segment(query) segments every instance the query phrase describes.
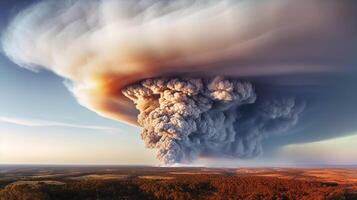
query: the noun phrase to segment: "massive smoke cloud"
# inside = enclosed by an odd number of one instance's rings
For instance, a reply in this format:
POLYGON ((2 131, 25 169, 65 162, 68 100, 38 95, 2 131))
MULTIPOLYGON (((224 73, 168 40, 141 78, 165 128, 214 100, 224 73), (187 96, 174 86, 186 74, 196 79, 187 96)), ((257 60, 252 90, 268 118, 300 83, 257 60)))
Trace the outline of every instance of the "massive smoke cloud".
POLYGON ((34 5, 18 14, 9 25, 2 38, 3 51, 16 63, 31 70, 47 69, 63 77, 80 104, 106 117, 137 125, 136 117, 139 113, 138 124, 144 128, 142 136, 149 148, 158 148, 160 160, 165 163, 188 162, 198 156, 215 156, 250 157, 261 153, 261 141, 269 136, 288 131, 296 124, 305 104, 296 98, 295 89, 286 89, 289 85, 302 86, 316 83, 317 78, 307 79, 319 75, 319 84, 323 83, 324 75, 350 67, 344 61, 353 56, 353 40, 340 41, 339 36, 346 38, 351 37, 348 22, 340 21, 350 6, 331 1, 253 0, 130 0, 78 0, 76 1, 44 1, 34 5))
POLYGON ((126 96, 135 102, 137 108, 140 112, 138 119, 139 124, 143 127, 142 137, 148 148, 158 148, 158 159, 167 164, 179 163, 192 161, 199 155, 211 156, 224 155, 234 157, 245 158, 259 155, 262 151, 261 144, 262 139, 287 130, 297 123, 298 118, 304 107, 304 103, 298 102, 292 98, 285 98, 271 99, 262 97, 262 101, 256 102, 256 94, 251 83, 224 79, 219 76, 211 80, 192 78, 149 79, 128 87, 123 91, 126 96))

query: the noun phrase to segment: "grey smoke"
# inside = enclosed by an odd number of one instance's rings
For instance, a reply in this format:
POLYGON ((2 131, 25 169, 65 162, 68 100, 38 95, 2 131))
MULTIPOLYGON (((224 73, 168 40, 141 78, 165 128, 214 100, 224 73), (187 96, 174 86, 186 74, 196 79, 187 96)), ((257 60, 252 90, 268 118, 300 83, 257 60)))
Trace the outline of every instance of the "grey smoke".
POLYGON ((143 128, 141 136, 147 147, 157 149, 157 157, 163 164, 185 163, 193 161, 199 156, 213 157, 218 156, 226 156, 240 158, 248 158, 260 155, 262 151, 262 140, 276 134, 285 132, 298 123, 299 114, 303 111, 305 104, 291 97, 283 98, 262 97, 258 99, 252 83, 242 81, 225 79, 221 77, 216 77, 212 79, 184 78, 164 78, 148 79, 130 86, 123 90, 123 94, 134 102, 139 111, 138 122, 143 128))
POLYGON ((3 52, 13 61, 24 67, 37 70, 42 69, 49 70, 65 79, 70 90, 80 104, 102 116, 135 125, 137 113, 133 104, 122 93, 122 89, 131 86, 125 92, 136 104, 140 111, 139 122, 144 128, 144 137, 149 147, 158 149, 160 154, 167 158, 169 154, 179 162, 187 162, 198 156, 226 156, 246 158, 261 154, 263 145, 266 156, 277 148, 290 144, 318 141, 355 133, 357 129, 357 95, 353 86, 357 84, 356 55, 357 50, 356 1, 290 0, 191 0, 177 0, 173 1, 159 0, 94 0, 48 1, 44 0, 20 12, 9 24, 1 39, 3 52), (218 75, 229 76, 233 82, 254 86, 247 92, 231 92, 216 88, 217 84, 206 78, 218 75), (188 90, 175 86, 173 79, 144 79, 173 76, 190 85, 188 90), (305 104, 294 97, 304 99, 309 106, 300 117, 305 104), (160 149, 156 146, 161 141, 170 146, 160 149), (267 139, 275 134, 297 133, 267 139), (202 79, 186 79, 187 75, 202 79), (165 117, 160 113, 175 113, 165 117), (237 81, 243 79, 251 81, 247 83, 237 81), (175 147, 179 154, 171 154, 175 147), (165 125, 161 118, 171 122, 165 125), (248 100, 240 99, 243 93, 248 100), (145 81, 132 86, 141 80, 145 81), (173 133, 168 134, 167 128, 173 133), (196 80, 200 83, 191 83, 196 80))

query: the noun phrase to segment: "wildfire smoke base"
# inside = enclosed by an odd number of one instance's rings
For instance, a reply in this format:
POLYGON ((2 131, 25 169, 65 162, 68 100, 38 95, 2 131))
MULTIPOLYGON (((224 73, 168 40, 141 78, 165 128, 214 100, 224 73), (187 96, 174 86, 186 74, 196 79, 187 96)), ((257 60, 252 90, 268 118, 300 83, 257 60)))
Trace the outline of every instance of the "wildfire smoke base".
POLYGON ((293 98, 271 98, 259 97, 263 100, 256 101, 257 96, 251 83, 217 77, 210 79, 205 79, 181 77, 182 78, 164 78, 148 79, 128 87, 123 90, 124 95, 131 99, 135 104, 140 113, 138 117, 138 122, 143 128, 142 137, 148 148, 154 148, 158 150, 157 158, 164 164, 191 162, 198 156, 227 156, 239 158, 247 158, 256 156, 262 153, 261 141, 265 138, 286 131, 297 123, 300 114, 304 108, 304 104, 298 102, 293 98))

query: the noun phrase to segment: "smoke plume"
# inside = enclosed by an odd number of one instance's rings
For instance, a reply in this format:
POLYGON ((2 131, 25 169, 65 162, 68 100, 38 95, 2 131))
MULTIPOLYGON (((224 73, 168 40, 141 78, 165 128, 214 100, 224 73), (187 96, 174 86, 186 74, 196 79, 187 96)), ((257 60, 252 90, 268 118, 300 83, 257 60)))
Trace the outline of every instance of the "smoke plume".
POLYGON ((295 125, 305 105, 290 94, 275 93, 277 87, 293 84, 302 85, 308 83, 304 78, 333 71, 349 65, 335 65, 351 55, 353 51, 345 52, 350 45, 336 45, 340 43, 339 35, 348 38, 349 34, 339 32, 349 30, 339 20, 344 7, 337 3, 324 3, 327 1, 257 0, 93 0, 78 0, 76 1, 43 1, 24 10, 12 20, 2 38, 3 49, 7 56, 21 66, 32 70, 47 69, 64 78, 68 86, 80 104, 103 116, 143 127, 142 137, 148 147, 157 149, 159 158, 163 163, 189 162, 199 156, 225 156, 246 158, 258 155, 262 152, 261 140, 270 136, 285 132, 295 125), (294 82, 285 81, 288 76, 293 78, 294 82), (327 48, 333 44, 338 48, 327 48))
POLYGON ((158 150, 157 158, 165 164, 188 162, 192 161, 198 156, 213 156, 222 155, 241 158, 246 158, 259 155, 262 151, 261 143, 262 139, 287 130, 296 124, 299 116, 304 107, 304 103, 299 103, 292 98, 273 99, 265 98, 261 101, 257 101, 257 96, 251 83, 224 79, 220 77, 212 79, 184 78, 166 78, 148 79, 137 84, 130 86, 123 90, 124 95, 131 99, 135 104, 140 113, 138 117, 138 123, 143 127, 142 138, 148 148, 154 148, 158 150))

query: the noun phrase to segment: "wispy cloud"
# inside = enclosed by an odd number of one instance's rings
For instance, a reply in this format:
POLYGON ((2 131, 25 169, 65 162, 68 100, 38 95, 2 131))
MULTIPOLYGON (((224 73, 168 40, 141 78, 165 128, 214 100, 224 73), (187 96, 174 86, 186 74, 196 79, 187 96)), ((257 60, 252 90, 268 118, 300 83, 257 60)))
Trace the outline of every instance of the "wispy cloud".
POLYGON ((114 127, 100 126, 90 125, 78 124, 62 122, 34 119, 29 119, 12 117, 8 117, 0 116, 0 122, 8 123, 22 126, 33 127, 65 127, 70 128, 89 129, 102 131, 115 132, 121 131, 122 130, 114 127))

